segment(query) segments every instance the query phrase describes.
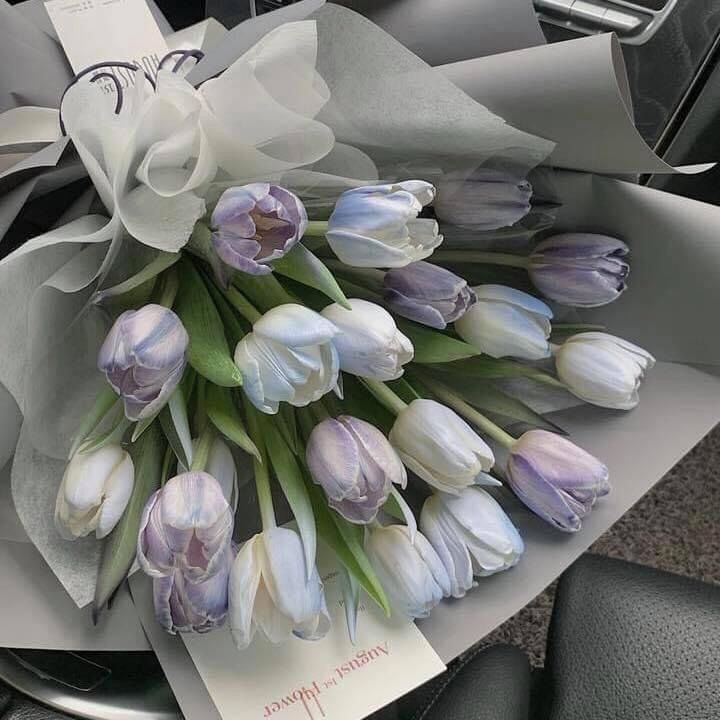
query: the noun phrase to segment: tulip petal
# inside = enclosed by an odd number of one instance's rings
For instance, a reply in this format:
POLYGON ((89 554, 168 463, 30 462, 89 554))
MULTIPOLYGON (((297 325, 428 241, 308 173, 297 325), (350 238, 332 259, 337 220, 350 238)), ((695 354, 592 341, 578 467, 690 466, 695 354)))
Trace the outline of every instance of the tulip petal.
POLYGON ((229 621, 231 633, 236 646, 240 649, 248 647, 253 638, 255 629, 253 621, 253 617, 256 599, 261 580, 262 562, 260 555, 262 541, 261 536, 256 535, 246 542, 241 548, 233 563, 230 574, 228 590, 229 596, 229 621))

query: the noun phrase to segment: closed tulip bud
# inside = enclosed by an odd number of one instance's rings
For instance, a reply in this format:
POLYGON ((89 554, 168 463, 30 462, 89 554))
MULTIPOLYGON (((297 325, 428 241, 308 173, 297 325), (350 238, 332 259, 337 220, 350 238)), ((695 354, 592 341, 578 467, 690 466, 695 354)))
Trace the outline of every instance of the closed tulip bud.
POLYGON ((190 338, 179 318, 172 310, 156 304, 149 304, 137 310, 130 310, 121 314, 114 324, 100 349, 98 357, 98 367, 105 375, 110 384, 123 400, 126 417, 133 421, 143 420, 153 416, 163 407, 181 379, 186 365, 186 352, 190 338))
POLYGON ((425 501, 420 518, 421 529, 432 545, 446 568, 451 582, 451 596, 461 598, 473 587, 473 576, 485 577, 507 569, 517 564, 524 550, 524 544, 516 528, 493 497, 480 488, 468 488, 456 496, 441 493, 433 495, 425 501))
POLYGON ((405 486, 407 478, 405 469, 397 453, 379 430, 369 423, 354 417, 344 415, 335 419, 329 418, 316 425, 309 438, 306 451, 307 463, 314 481, 323 488, 330 506, 350 522, 364 524, 374 520, 380 507, 384 504, 394 483, 405 486))
POLYGON ((634 408, 639 402, 638 390, 646 371, 654 366, 655 361, 652 355, 638 346, 615 336, 600 332, 587 332, 572 336, 555 351, 555 358, 558 377, 572 393, 589 403, 603 407, 627 410, 634 408))
POLYGON ((450 592, 450 580, 443 564, 428 540, 418 531, 413 538, 407 526, 392 525, 384 527, 371 528, 366 544, 366 552, 391 605, 393 611, 411 619, 427 617, 432 609, 450 592))
POLYGON ((532 188, 529 182, 520 176, 507 172, 481 168, 469 176, 449 175, 438 184, 438 193, 434 203, 437 219, 459 226, 481 231, 497 229, 510 226, 522 219, 531 209, 532 188))
POLYGON ((429 399, 416 399, 400 412, 396 419, 389 436, 390 442, 397 450, 406 467, 434 487, 456 495, 463 489, 478 482, 485 482, 484 473, 494 465, 494 457, 490 448, 472 429, 467 423, 448 407, 429 399))
POLYGON ((512 357, 530 360, 539 360, 550 356, 551 350, 548 340, 551 330, 551 320, 553 313, 547 305, 533 296, 513 288, 497 285, 483 285, 474 288, 478 300, 455 324, 456 331, 464 340, 482 352, 495 358, 512 357))
POLYGON ((629 264, 623 259, 630 251, 625 243, 618 239, 604 235, 587 233, 568 233, 554 236, 540 242, 531 255, 528 270, 533 284, 545 297, 562 304, 580 307, 593 307, 605 305, 616 299, 626 288, 626 279, 629 273, 629 264))
POLYGON ((118 445, 108 445, 87 454, 77 452, 67 465, 57 496, 55 512, 55 523, 59 534, 67 540, 82 537, 94 532, 97 538, 103 538, 111 532, 122 516, 131 496, 134 484, 134 466, 130 455, 118 445))
POLYGON ((267 183, 253 183, 243 186, 230 188, 222 194, 211 217, 211 224, 213 229, 212 242, 216 253, 224 263, 240 271, 254 275, 262 275, 272 272, 271 262, 282 257, 298 243, 305 231, 308 221, 306 210, 301 200, 293 193, 281 187, 267 183))
POLYGON ((338 331, 332 341, 337 351, 341 370, 362 377, 384 381, 396 380, 403 375, 403 366, 412 360, 414 353, 413 345, 405 335, 399 331, 393 318, 385 309, 373 303, 359 299, 349 299, 350 311, 335 303, 328 306, 322 311, 322 316, 332 323, 338 331))
POLYGON ((582 519, 589 514, 597 498, 608 494, 610 489, 608 468, 599 460, 560 435, 541 430, 531 430, 522 435, 511 447, 507 468, 507 481, 520 500, 536 514, 559 529, 568 532, 575 532, 581 529, 582 519))
POLYGON ((186 579, 198 584, 223 571, 227 559, 226 552, 230 546, 233 527, 233 514, 218 482, 206 472, 187 472, 174 477, 150 497, 143 511, 138 539, 137 558, 142 569, 153 578, 174 576, 176 570, 180 571, 186 579))
POLYGON ((434 328, 442 329, 462 316, 475 301, 475 294, 464 279, 444 268, 422 261, 401 268, 389 270, 384 277, 384 300, 394 313, 434 328))
POLYGON ((187 632, 204 633, 222 625, 226 618, 228 606, 228 586, 229 574, 233 559, 232 549, 228 547, 218 571, 210 578, 197 582, 192 581, 181 570, 177 569, 167 576, 153 578, 153 596, 155 613, 158 622, 168 633, 187 632))
POLYGON ((305 406, 321 397, 337 385, 339 370, 338 353, 332 341, 339 332, 334 325, 319 314, 303 306, 291 303, 275 307, 255 322, 252 332, 244 337, 236 347, 234 359, 243 377, 243 390, 252 403, 263 412, 273 414, 278 411, 279 403, 283 401, 299 407, 305 406))
POLYGON ((327 239, 333 251, 344 264, 357 267, 402 267, 410 263, 428 257, 443 239, 435 219, 417 218, 423 206, 431 202, 435 194, 435 189, 431 184, 421 181, 406 181, 392 184, 362 187, 346 191, 340 197, 328 222, 327 239))
POLYGON ((287 640, 293 635, 307 641, 323 638, 329 630, 330 622, 323 591, 323 586, 316 567, 308 574, 301 537, 294 530, 275 527, 256 535, 244 544, 234 561, 229 581, 229 619, 232 636, 238 649, 245 649, 251 642, 258 628, 271 643, 277 644, 287 640))

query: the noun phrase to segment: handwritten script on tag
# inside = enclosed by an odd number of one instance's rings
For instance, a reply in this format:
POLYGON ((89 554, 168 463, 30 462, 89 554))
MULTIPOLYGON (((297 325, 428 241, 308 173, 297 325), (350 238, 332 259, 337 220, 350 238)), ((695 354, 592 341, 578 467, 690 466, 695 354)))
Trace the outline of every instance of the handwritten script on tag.
POLYGON ((282 646, 272 646, 259 635, 247 650, 240 652, 234 647, 229 631, 222 630, 203 635, 183 635, 183 641, 221 716, 228 720, 360 720, 441 672, 445 666, 413 623, 400 619, 389 619, 367 598, 361 603, 358 622, 357 644, 353 646, 348 636, 339 577, 327 552, 320 552, 318 566, 325 585, 326 598, 332 622, 331 632, 321 641, 309 642, 293 638, 282 646))

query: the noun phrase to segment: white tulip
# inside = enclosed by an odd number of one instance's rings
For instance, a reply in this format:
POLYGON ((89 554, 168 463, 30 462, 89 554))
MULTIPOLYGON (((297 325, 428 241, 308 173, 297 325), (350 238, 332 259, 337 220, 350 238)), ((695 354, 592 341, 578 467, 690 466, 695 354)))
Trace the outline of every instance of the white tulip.
POLYGON ((451 584, 451 595, 459 599, 473 586, 473 576, 486 576, 508 569, 516 564, 524 550, 523 542, 517 530, 498 503, 485 491, 479 488, 467 488, 458 497, 442 493, 436 494, 426 500, 420 516, 421 529, 440 557, 448 573, 451 584))
POLYGON ((235 644, 241 649, 246 648, 251 642, 258 628, 271 643, 280 643, 294 635, 303 639, 313 640, 322 638, 329 630, 330 622, 323 591, 323 586, 316 567, 308 574, 301 538, 294 530, 275 527, 256 535, 245 543, 236 557, 230 574, 229 589, 229 624, 235 644))
POLYGON ((66 539, 74 539, 95 532, 97 538, 103 538, 111 532, 122 516, 132 493, 134 482, 134 466, 130 455, 118 445, 108 445, 88 454, 76 453, 67 465, 57 496, 55 514, 55 524, 60 535, 66 539))
POLYGON ((416 532, 413 539, 408 527, 399 525, 391 525, 386 527, 379 526, 371 529, 366 545, 367 554, 394 611, 410 618, 423 618, 429 616, 430 612, 450 590, 450 580, 443 564, 428 540, 421 533, 416 532))
POLYGON ((485 473, 494 465, 494 457, 491 449, 472 429, 467 423, 448 407, 429 399, 416 399, 400 412, 389 435, 390 442, 397 450, 406 467, 427 482, 440 490, 454 494, 473 484, 487 483, 485 473))
POLYGON ((236 347, 234 359, 243 376, 243 390, 253 404, 263 412, 272 414, 277 413, 281 400, 299 407, 305 406, 321 397, 337 385, 339 370, 338 354, 332 342, 338 331, 333 324, 317 313, 301 305, 290 303, 273 308, 255 322, 252 332, 245 336, 236 347))
POLYGON ((530 295, 516 289, 499 285, 483 285, 473 288, 478 300, 455 323, 455 330, 464 340, 482 352, 496 358, 509 356, 530 360, 537 360, 551 356, 551 352, 548 340, 551 329, 550 321, 553 315, 552 311, 545 303, 530 295))
POLYGON ((587 332, 572 336, 554 352, 558 376, 573 394, 589 403, 603 407, 630 410, 639 403, 638 390, 646 370, 653 367, 655 360, 651 354, 636 345, 612 335, 600 332, 587 332))
POLYGON ((335 326, 339 331, 332 341, 338 353, 340 369, 357 376, 383 381, 397 380, 403 373, 403 366, 412 360, 415 351, 411 342, 398 328, 392 316, 383 308, 373 303, 360 299, 350 299, 351 310, 346 309, 336 303, 331 304, 320 313, 335 326))
POLYGON ((417 179, 393 184, 361 187, 346 191, 340 197, 328 222, 327 239, 332 250, 343 263, 357 267, 402 267, 408 264, 428 257, 444 238, 438 231, 438 223, 433 219, 417 217, 424 205, 429 204, 435 196, 435 188, 430 184, 417 179))

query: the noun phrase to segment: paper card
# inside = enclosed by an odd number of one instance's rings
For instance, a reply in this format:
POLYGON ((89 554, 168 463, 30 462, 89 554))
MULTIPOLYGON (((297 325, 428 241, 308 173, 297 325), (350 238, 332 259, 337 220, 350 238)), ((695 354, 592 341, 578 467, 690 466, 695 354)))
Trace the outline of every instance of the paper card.
POLYGON ((230 633, 221 631, 202 635, 183 635, 186 647, 223 720, 261 720, 272 717, 278 720, 359 720, 396 699, 444 670, 444 664, 414 624, 398 619, 389 619, 367 598, 363 598, 358 621, 357 645, 349 641, 342 601, 341 581, 331 560, 321 550, 319 569, 325 584, 326 598, 333 626, 328 636, 316 643, 294 639, 283 645, 273 646, 258 634, 250 648, 241 652, 235 648, 230 633))
MULTIPOLYGON (((96 63, 108 61, 121 61, 133 63, 154 77, 159 63, 168 50, 165 40, 145 0, 49 0, 45 4, 46 9, 69 61, 76 73, 96 63)), ((131 82, 131 75, 122 69, 117 69, 119 79, 131 82)))

